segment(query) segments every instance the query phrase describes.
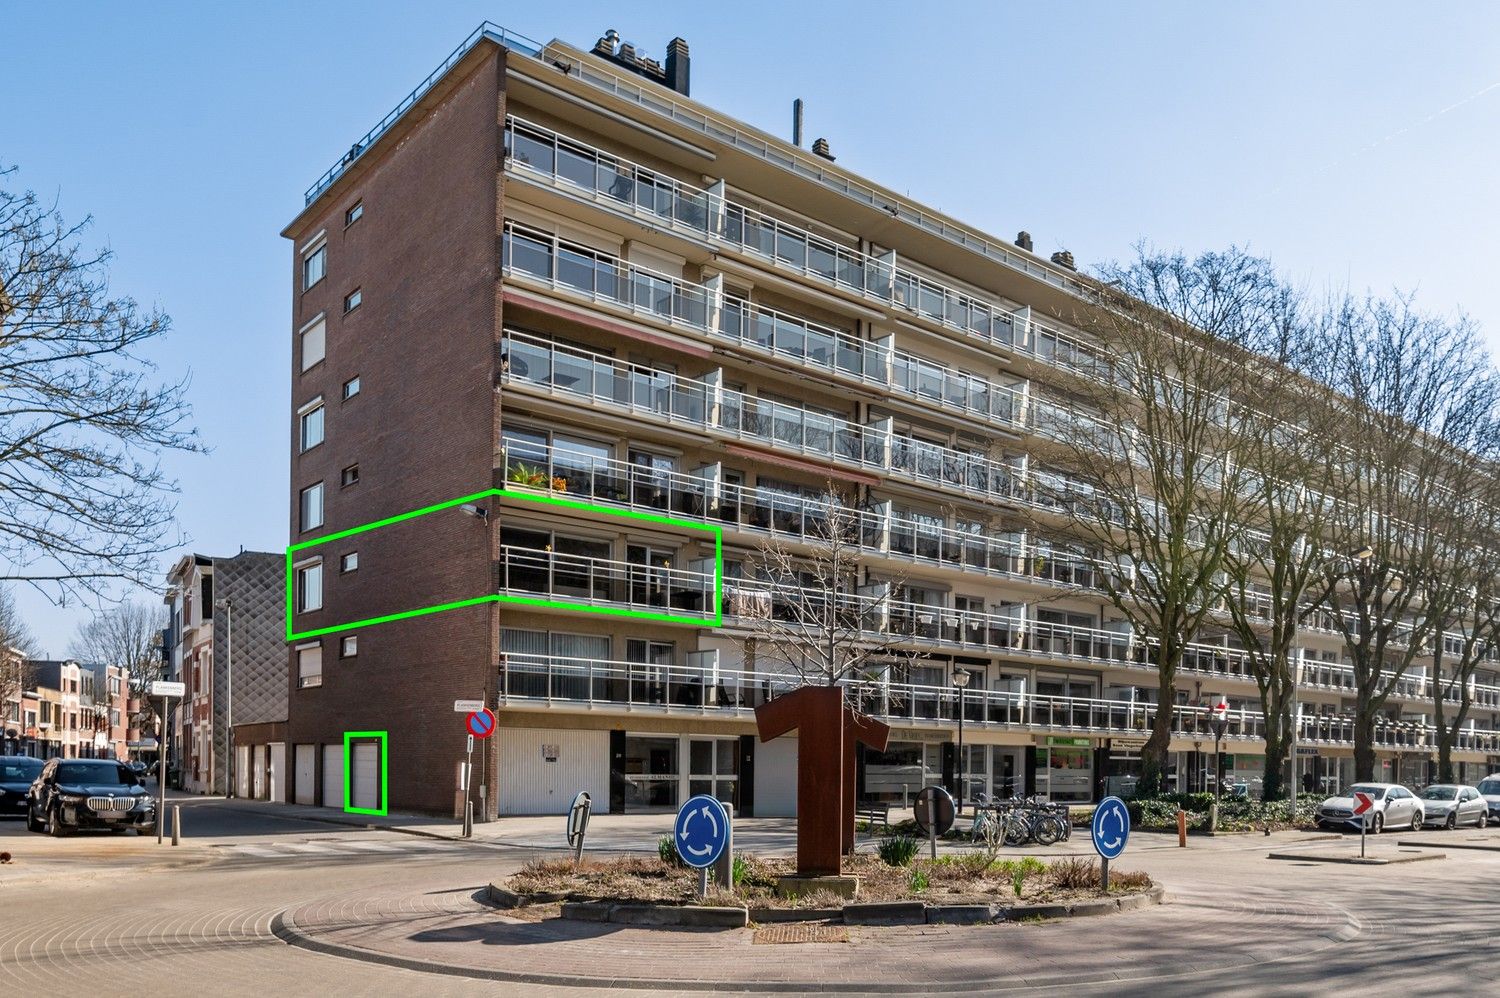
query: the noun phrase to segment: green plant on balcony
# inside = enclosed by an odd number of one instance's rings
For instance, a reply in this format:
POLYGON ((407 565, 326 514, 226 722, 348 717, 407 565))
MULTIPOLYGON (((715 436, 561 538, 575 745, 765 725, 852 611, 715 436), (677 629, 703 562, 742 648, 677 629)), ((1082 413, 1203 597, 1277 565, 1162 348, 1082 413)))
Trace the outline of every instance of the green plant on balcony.
POLYGON ((513 483, 533 487, 541 487, 547 485, 548 477, 544 469, 518 462, 510 471, 508 475, 508 480, 513 483))

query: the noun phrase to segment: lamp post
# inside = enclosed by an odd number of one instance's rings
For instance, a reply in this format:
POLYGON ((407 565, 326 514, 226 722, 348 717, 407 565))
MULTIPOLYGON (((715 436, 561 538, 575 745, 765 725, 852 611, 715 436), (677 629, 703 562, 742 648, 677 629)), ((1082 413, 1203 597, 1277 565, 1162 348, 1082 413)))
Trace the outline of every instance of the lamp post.
POLYGON ((966 758, 963 738, 964 716, 964 692, 970 680, 970 673, 963 669, 955 669, 951 682, 958 692, 958 733, 959 779, 958 812, 962 811, 964 802, 967 778, 966 773, 966 758))
POLYGON ((234 771, 235 752, 232 721, 232 687, 233 643, 232 639, 233 607, 231 599, 226 598, 216 601, 215 606, 226 611, 226 740, 226 798, 233 798, 235 794, 234 771))

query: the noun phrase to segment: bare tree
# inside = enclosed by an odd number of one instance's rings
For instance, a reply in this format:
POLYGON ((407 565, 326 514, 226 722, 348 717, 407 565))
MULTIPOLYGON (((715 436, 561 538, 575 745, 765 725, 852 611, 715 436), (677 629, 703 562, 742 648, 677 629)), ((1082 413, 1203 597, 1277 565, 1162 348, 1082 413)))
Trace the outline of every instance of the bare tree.
POLYGON ((1407 298, 1346 303, 1339 316, 1340 346, 1333 384, 1345 400, 1335 506, 1328 537, 1350 558, 1333 563, 1324 580, 1326 597, 1351 659, 1355 685, 1355 778, 1369 781, 1374 775, 1376 729, 1388 721, 1386 703, 1418 658, 1442 642, 1442 631, 1451 618, 1455 593, 1468 588, 1453 566, 1454 516, 1471 515, 1490 498, 1489 467, 1495 452, 1494 430, 1500 386, 1474 328, 1465 319, 1451 320, 1420 314, 1407 298))
POLYGON ((105 609, 81 625, 69 649, 71 656, 81 661, 119 666, 126 670, 131 698, 141 703, 142 719, 153 717, 150 697, 146 695, 150 683, 162 678, 164 666, 158 642, 164 620, 155 606, 142 602, 126 602, 105 609))
POLYGON ((1309 618, 1322 611, 1321 595, 1328 554, 1325 545, 1334 479, 1338 411, 1321 381, 1296 375, 1323 372, 1332 343, 1326 316, 1309 316, 1297 295, 1283 291, 1274 310, 1280 313, 1274 339, 1261 343, 1246 367, 1234 406, 1234 458, 1246 471, 1233 513, 1239 533, 1224 557, 1229 589, 1226 608, 1259 690, 1265 722, 1264 800, 1296 795, 1296 786, 1286 786, 1287 768, 1294 739, 1298 637, 1309 618))
POLYGON ((142 349, 168 332, 169 318, 157 309, 143 310, 129 297, 111 297, 107 274, 111 253, 84 249, 79 242, 89 220, 71 225, 32 192, 13 188, 13 169, 0 169, 0 580, 27 582, 58 602, 83 594, 103 595, 116 580, 146 583, 155 575, 157 556, 180 542, 172 534, 175 486, 157 463, 163 450, 199 451, 182 383, 159 383, 142 349))
POLYGON ((754 633, 743 642, 747 659, 774 665, 798 684, 863 687, 889 676, 891 664, 910 659, 910 654, 899 649, 906 639, 889 626, 890 610, 900 586, 900 579, 861 586, 860 576, 864 561, 860 548, 860 515, 831 487, 818 499, 809 499, 800 513, 805 532, 796 538, 775 534, 763 540, 745 566, 755 585, 746 591, 739 615, 753 619, 754 633))
POLYGON ((1157 669, 1157 702, 1151 733, 1143 750, 1139 792, 1148 795, 1161 791, 1173 726, 1177 675, 1185 654, 1221 600, 1226 553, 1235 533, 1232 516, 1243 471, 1226 459, 1231 447, 1230 400, 1245 364, 1239 359, 1273 318, 1267 311, 1278 285, 1268 263, 1236 250, 1189 259, 1179 254, 1154 254, 1141 247, 1133 263, 1105 267, 1100 275, 1109 291, 1080 320, 1106 342, 1112 356, 1104 370, 1088 369, 1072 389, 1078 415, 1051 431, 1058 446, 1046 464, 1068 476, 1062 481, 1036 476, 1038 491, 1091 546, 1120 565, 1122 571, 1100 573, 1099 587, 1147 647, 1157 669))
POLYGON ((32 650, 33 640, 10 590, 0 585, 0 706, 19 698, 21 694, 34 686, 33 670, 25 663, 32 650))

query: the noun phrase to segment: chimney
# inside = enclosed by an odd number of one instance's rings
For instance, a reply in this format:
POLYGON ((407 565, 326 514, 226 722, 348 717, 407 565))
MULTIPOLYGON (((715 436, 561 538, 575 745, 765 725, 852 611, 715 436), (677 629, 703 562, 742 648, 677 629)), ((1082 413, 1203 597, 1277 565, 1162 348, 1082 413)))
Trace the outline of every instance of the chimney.
POLYGON ((595 54, 611 58, 615 55, 619 40, 619 35, 616 29, 610 28, 605 33, 597 42, 593 50, 595 54))
POLYGON ((628 64, 635 64, 639 61, 633 44, 629 42, 622 42, 619 47, 617 57, 619 60, 628 64))
POLYGON ((668 87, 684 96, 689 96, 690 72, 689 48, 687 43, 682 37, 675 37, 668 43, 665 64, 665 80, 668 87))
POLYGON ((1063 250, 1052 253, 1050 260, 1054 263, 1072 270, 1076 270, 1074 258, 1070 251, 1063 250))
POLYGON ((793 113, 792 122, 792 141, 794 145, 800 147, 802 143, 803 119, 803 100, 799 98, 794 100, 792 108, 793 113))
POLYGON ((1018 234, 1015 240, 1015 245, 1024 250, 1029 252, 1033 251, 1033 242, 1031 234, 1023 229, 1018 234))
POLYGON ((831 153, 828 141, 824 138, 820 138, 814 140, 812 147, 812 152, 817 155, 827 159, 831 162, 835 161, 835 157, 831 153))

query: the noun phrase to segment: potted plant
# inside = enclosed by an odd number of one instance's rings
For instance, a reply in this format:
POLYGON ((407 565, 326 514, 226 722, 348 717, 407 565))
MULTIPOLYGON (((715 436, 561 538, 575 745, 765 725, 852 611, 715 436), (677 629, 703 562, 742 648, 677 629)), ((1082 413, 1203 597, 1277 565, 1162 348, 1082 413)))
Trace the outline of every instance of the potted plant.
POLYGON ((561 476, 554 476, 551 480, 551 486, 554 491, 567 492, 567 479, 561 476))
POLYGON ((508 478, 511 482, 527 486, 539 487, 545 485, 547 481, 547 476, 544 470, 538 467, 529 466, 523 463, 518 463, 510 472, 508 478))

